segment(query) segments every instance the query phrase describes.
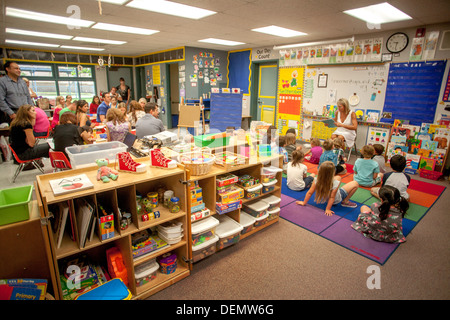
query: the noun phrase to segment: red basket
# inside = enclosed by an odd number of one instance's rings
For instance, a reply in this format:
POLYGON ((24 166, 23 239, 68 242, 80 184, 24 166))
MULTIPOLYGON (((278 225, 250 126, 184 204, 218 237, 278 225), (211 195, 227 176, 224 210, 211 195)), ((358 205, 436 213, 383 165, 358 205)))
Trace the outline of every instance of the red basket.
POLYGON ((433 171, 425 169, 420 169, 420 177, 427 178, 425 179, 438 180, 442 175, 442 173, 437 171, 433 171))

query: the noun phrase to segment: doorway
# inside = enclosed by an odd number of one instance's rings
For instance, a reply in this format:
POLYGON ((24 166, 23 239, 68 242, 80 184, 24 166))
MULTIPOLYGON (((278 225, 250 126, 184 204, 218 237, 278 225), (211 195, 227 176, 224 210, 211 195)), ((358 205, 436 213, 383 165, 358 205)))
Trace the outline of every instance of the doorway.
POLYGON ((258 69, 258 75, 259 73, 258 82, 257 105, 258 106, 257 113, 257 119, 268 123, 275 124, 276 107, 277 89, 278 68, 277 63, 272 62, 270 63, 259 64, 258 69))

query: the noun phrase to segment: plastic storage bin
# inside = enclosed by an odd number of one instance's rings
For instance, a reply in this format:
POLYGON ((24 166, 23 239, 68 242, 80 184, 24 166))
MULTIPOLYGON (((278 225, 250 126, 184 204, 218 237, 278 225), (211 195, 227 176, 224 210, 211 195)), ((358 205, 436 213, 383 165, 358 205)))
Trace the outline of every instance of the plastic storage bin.
POLYGON ((274 195, 269 195, 262 198, 261 197, 261 201, 263 201, 270 205, 269 206, 268 211, 273 210, 280 207, 281 198, 274 195))
POLYGON ((242 232, 241 230, 241 235, 245 234, 249 232, 254 229, 254 224, 256 220, 255 218, 246 213, 241 211, 240 214, 240 223, 243 227, 242 232))
POLYGON ((261 182, 266 183, 273 181, 275 178, 276 180, 276 175, 277 173, 282 171, 282 169, 274 166, 270 166, 268 167, 263 167, 261 170, 261 182))
POLYGON ((275 179, 271 181, 266 183, 262 183, 263 185, 262 192, 263 194, 268 193, 274 191, 277 180, 275 179))
POLYGON ((237 222, 233 219, 225 215, 223 216, 219 216, 219 224, 216 228, 216 235, 220 238, 216 245, 217 249, 220 250, 239 242, 240 238, 240 233, 243 229, 243 226, 237 222))
POLYGON ((0 190, 0 225, 8 224, 29 219, 29 214, 31 210, 31 201, 33 189, 33 185, 25 186, 0 190))
POLYGON ((211 216, 205 219, 195 222, 191 224, 192 242, 192 246, 194 247, 203 243, 213 238, 215 234, 215 228, 219 225, 219 221, 211 216))
POLYGON ((157 275, 157 271, 159 268, 159 264, 153 259, 136 267, 135 268, 135 282, 137 287, 139 287, 155 279, 157 275))
POLYGON ((95 165, 95 160, 98 159, 107 158, 111 162, 115 162, 116 154, 120 152, 127 152, 127 147, 123 142, 113 141, 109 142, 95 144, 83 145, 72 146, 65 149, 70 161, 73 169, 77 168, 95 165))
POLYGON ((256 228, 262 226, 267 223, 269 215, 267 212, 263 215, 255 218, 255 222, 254 227, 256 228))
POLYGON ((278 217, 279 217, 280 212, 280 208, 278 207, 272 210, 268 210, 268 216, 267 221, 270 221, 278 217))
POLYGON ((257 197, 261 195, 261 191, 263 186, 262 184, 257 184, 257 185, 249 187, 244 188, 244 198, 247 199, 252 199, 257 197))
POLYGON ((243 211, 256 218, 262 216, 266 214, 269 207, 269 203, 268 205, 265 201, 259 200, 258 201, 248 204, 247 203, 243 205, 243 211))
POLYGON ((219 239, 218 235, 213 235, 215 236, 211 239, 203 243, 192 248, 192 258, 194 263, 203 259, 215 253, 216 251, 216 244, 219 239))

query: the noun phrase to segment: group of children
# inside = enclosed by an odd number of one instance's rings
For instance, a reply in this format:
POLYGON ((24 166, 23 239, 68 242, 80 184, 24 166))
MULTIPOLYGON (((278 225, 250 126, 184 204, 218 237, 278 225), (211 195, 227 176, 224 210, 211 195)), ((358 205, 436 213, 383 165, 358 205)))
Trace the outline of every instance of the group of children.
POLYGON ((392 172, 386 172, 385 159, 383 155, 384 147, 379 144, 364 146, 361 150, 361 157, 356 160, 353 167, 354 175, 354 180, 341 186, 341 176, 347 173, 346 164, 347 159, 344 154, 345 144, 343 140, 339 138, 325 140, 322 144, 320 140, 316 138, 310 140, 311 148, 306 152, 302 151, 302 146, 296 144, 295 130, 279 138, 280 153, 285 155, 285 170, 287 177, 287 188, 296 191, 301 191, 309 189, 306 194, 304 200, 295 202, 299 205, 305 206, 313 195, 316 203, 326 203, 325 214, 329 216, 333 215, 332 207, 338 204, 345 207, 356 208, 357 204, 349 200, 360 186, 371 188, 371 194, 382 201, 374 203, 370 208, 362 205, 360 215, 352 227, 366 236, 380 241, 401 243, 405 241, 402 231, 401 220, 409 207, 409 196, 407 191, 410 181, 410 177, 402 171, 406 168, 406 159, 400 155, 393 156, 390 161, 392 172), (309 174, 303 160, 318 164, 317 176, 313 173, 309 174))

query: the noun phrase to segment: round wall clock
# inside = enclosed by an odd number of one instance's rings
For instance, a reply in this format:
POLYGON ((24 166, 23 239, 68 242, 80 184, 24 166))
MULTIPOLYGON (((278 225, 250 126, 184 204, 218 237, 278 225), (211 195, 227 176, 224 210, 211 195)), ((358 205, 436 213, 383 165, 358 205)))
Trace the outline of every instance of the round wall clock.
POLYGON ((393 34, 387 39, 386 46, 389 52, 394 53, 398 53, 402 51, 408 46, 409 40, 408 36, 404 33, 400 32, 398 32, 393 34))

